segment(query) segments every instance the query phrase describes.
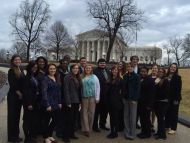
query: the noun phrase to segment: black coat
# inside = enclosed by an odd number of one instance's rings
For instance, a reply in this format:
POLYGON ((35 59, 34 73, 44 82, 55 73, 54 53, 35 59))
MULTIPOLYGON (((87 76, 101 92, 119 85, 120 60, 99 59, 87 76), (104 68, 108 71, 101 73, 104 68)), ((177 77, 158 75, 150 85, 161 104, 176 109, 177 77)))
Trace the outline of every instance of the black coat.
POLYGON ((23 105, 26 106, 32 105, 34 109, 35 108, 36 108, 39 103, 38 102, 39 91, 38 80, 33 76, 27 76, 25 77, 24 92, 23 101, 23 105))
POLYGON ((169 83, 169 99, 172 101, 179 101, 183 98, 181 98, 181 93, 182 83, 181 76, 180 76, 176 74, 174 74, 171 79, 169 83))
POLYGON ((108 93, 108 101, 109 107, 111 107, 117 109, 122 109, 123 107, 122 99, 121 90, 121 81, 122 80, 118 79, 117 80, 113 82, 109 82, 108 93))
POLYGON ((141 87, 140 94, 140 98, 139 102, 144 105, 148 107, 152 107, 154 102, 155 96, 155 82, 148 76, 149 77, 141 78, 141 87))
POLYGON ((156 101, 164 100, 168 100, 169 98, 169 83, 167 79, 164 79, 163 83, 161 84, 158 83, 156 86, 156 101))
POLYGON ((102 69, 98 67, 99 68, 96 68, 93 72, 97 77, 99 79, 100 85, 100 103, 102 101, 106 101, 108 89, 109 86, 108 85, 109 81, 110 73, 107 69, 105 69, 108 76, 108 77, 107 81, 103 73, 103 69, 102 69))

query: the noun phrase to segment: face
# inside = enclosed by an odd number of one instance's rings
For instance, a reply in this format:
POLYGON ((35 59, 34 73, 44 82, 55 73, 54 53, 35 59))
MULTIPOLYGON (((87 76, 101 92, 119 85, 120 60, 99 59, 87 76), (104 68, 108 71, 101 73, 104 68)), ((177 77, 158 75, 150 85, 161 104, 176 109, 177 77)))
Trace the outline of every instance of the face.
POLYGON ((39 59, 37 65, 38 63, 38 66, 40 69, 44 69, 45 65, 45 63, 44 59, 39 59))
POLYGON ((32 68, 32 70, 31 68, 32 73, 36 73, 38 68, 37 64, 35 64, 32 68))
POLYGON ((83 67, 87 66, 86 65, 86 59, 81 59, 80 61, 80 65, 83 67))
POLYGON ((68 64, 68 61, 63 61, 61 64, 62 69, 63 68, 67 68, 68 64))
POLYGON ((142 68, 140 72, 141 77, 147 77, 148 75, 148 71, 146 69, 142 68))
POLYGON ((79 67, 80 66, 76 65, 72 68, 72 72, 75 76, 76 75, 79 73, 79 67))
POLYGON ((106 66, 106 62, 101 62, 97 65, 101 68, 105 68, 106 66))
POLYGON ((53 65, 51 65, 51 67, 50 65, 48 69, 49 75, 54 76, 56 72, 56 67, 53 65))
POLYGON ((132 61, 131 61, 134 66, 136 66, 138 63, 139 59, 137 57, 133 57, 132 61))
POLYGON ((16 66, 20 66, 21 64, 21 58, 19 57, 15 57, 13 61, 13 65, 16 66))
POLYGON ((86 66, 85 69, 85 74, 87 74, 88 75, 92 73, 92 66, 86 66))
POLYGON ((153 74, 157 75, 158 71, 158 67, 157 66, 153 66, 152 69, 152 74, 153 74))
POLYGON ((159 69, 158 72, 158 77, 162 78, 164 75, 164 70, 163 69, 159 69))
POLYGON ((127 70, 130 74, 131 73, 135 70, 134 69, 130 64, 128 65, 127 66, 127 70))
POLYGON ((177 69, 177 66, 174 64, 173 63, 170 67, 170 73, 175 73, 177 69))
POLYGON ((119 62, 118 67, 119 70, 122 70, 123 68, 123 63, 121 62, 119 62))
POLYGON ((113 76, 117 76, 118 74, 118 70, 119 69, 115 68, 111 71, 113 75, 113 76))

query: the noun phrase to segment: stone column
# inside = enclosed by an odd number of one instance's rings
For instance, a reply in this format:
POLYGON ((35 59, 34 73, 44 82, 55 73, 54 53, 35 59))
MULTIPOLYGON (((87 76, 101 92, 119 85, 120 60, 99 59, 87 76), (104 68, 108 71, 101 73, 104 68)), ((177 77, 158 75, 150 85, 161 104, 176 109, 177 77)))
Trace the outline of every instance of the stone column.
POLYGON ((98 61, 101 57, 101 53, 102 54, 100 51, 100 47, 101 49, 100 44, 100 40, 98 40, 97 43, 97 49, 96 47, 97 51, 97 59, 98 61))
POLYGON ((87 42, 86 53, 86 57, 87 61, 90 61, 90 45, 88 40, 87 42))
POLYGON ((84 49, 85 43, 86 42, 82 41, 81 52, 81 57, 84 57, 84 49))
POLYGON ((95 52, 96 54, 95 47, 95 41, 92 41, 92 50, 91 48, 92 52, 92 56, 91 54, 92 58, 91 58, 93 62, 97 62, 95 60, 95 52))

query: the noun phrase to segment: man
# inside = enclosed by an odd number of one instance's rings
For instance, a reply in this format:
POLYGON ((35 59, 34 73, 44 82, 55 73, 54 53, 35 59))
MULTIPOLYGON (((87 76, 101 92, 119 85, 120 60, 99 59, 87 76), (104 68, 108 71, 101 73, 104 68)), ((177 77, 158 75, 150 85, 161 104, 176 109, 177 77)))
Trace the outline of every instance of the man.
POLYGON ((79 61, 80 63, 80 69, 79 67, 80 74, 83 73, 85 67, 87 63, 87 61, 85 57, 81 57, 79 61))
POLYGON ((96 106, 95 115, 94 119, 93 130, 96 132, 100 132, 100 131, 99 127, 102 129, 105 130, 110 130, 104 125, 106 125, 106 121, 108 113, 107 101, 107 97, 108 83, 110 79, 108 78, 110 77, 109 74, 110 74, 108 70, 107 68, 106 70, 106 63, 105 59, 99 59, 98 62, 98 67, 94 70, 94 74, 98 77, 100 84, 100 101, 96 106), (99 124, 99 126, 98 127, 98 122, 99 124), (99 119, 99 122, 98 121, 99 119))
POLYGON ((140 69, 138 65, 139 60, 138 56, 134 55, 130 57, 130 60, 134 68, 134 72, 138 74, 140 74, 140 69))

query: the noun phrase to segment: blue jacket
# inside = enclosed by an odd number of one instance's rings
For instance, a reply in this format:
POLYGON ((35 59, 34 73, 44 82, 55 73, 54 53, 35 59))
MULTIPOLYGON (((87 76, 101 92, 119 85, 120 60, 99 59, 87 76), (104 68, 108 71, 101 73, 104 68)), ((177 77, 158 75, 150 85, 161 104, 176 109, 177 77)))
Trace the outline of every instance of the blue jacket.
POLYGON ((52 106, 50 107, 54 110, 60 109, 59 108, 58 104, 61 104, 61 94, 60 85, 56 82, 51 79, 47 76, 43 79, 42 84, 42 106, 46 108, 50 106, 52 106))

